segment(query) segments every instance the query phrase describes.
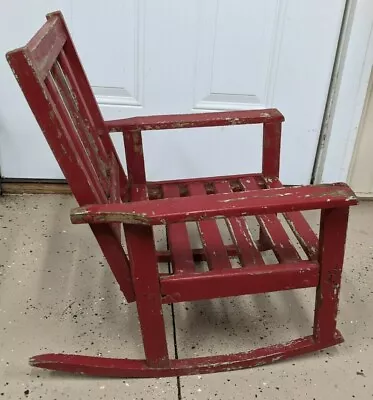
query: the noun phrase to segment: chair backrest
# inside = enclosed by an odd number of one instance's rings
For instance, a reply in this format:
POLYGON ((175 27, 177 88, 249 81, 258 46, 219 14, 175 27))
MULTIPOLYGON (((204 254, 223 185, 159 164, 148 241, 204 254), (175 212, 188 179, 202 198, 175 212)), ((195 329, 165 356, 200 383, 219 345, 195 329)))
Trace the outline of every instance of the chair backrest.
MULTIPOLYGON (((55 12, 47 15, 47 21, 25 46, 7 53, 7 59, 32 111, 42 130, 66 178, 75 197, 80 205, 117 202, 125 197, 127 189, 127 178, 121 165, 87 78, 80 61, 61 12, 55 12)), ((134 294, 129 263, 121 243, 120 224, 104 224, 100 226, 91 225, 92 230, 127 300, 134 301, 134 294)))
POLYGON ((104 122, 61 12, 47 14, 47 21, 26 46, 7 53, 7 59, 32 110, 75 196, 79 204, 111 202, 113 194, 116 198, 119 193, 113 193, 113 178, 121 179, 121 185, 116 185, 117 190, 126 186, 126 178, 111 140, 105 127, 104 122))

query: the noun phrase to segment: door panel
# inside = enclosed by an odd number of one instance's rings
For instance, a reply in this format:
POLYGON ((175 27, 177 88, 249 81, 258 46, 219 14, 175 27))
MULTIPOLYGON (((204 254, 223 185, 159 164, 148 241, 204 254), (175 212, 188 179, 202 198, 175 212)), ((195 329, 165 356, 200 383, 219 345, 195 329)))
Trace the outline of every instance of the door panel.
MULTIPOLYGON (((117 0, 110 2, 110 7, 104 2, 61 0, 52 2, 54 6, 63 10, 85 68, 104 116, 109 119, 151 114, 195 112, 278 107, 286 116, 283 132, 281 177, 285 183, 294 184, 308 183, 310 179, 329 85, 345 0, 303 0, 270 0, 259 2, 252 0, 185 0, 176 2, 169 0, 117 0)), ((152 180, 260 171, 261 159, 261 131, 257 126, 234 127, 148 132, 144 133, 144 145, 148 178, 152 180)), ((3 177, 18 177, 59 178, 61 174, 26 106, 6 64, 1 61, 0 77, 5 93, 0 101, 0 152, 3 177)), ((24 43, 41 23, 43 14, 52 9, 47 1, 40 0, 34 4, 31 19, 26 6, 18 7, 15 1, 5 11, 8 21, 14 21, 16 14, 24 13, 22 32, 12 37, 1 35, 0 44, 3 52, 24 43)), ((115 134, 115 143, 123 160, 123 149, 120 134, 115 134)))

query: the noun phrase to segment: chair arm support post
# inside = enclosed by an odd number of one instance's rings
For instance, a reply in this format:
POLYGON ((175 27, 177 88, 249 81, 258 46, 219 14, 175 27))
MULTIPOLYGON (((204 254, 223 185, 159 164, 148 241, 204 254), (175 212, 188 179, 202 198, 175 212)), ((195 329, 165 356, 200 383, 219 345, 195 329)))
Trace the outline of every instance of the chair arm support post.
POLYGON ((264 123, 263 128, 263 142, 262 165, 262 172, 264 177, 279 178, 280 162, 281 135, 282 123, 283 122, 280 121, 276 122, 264 123))

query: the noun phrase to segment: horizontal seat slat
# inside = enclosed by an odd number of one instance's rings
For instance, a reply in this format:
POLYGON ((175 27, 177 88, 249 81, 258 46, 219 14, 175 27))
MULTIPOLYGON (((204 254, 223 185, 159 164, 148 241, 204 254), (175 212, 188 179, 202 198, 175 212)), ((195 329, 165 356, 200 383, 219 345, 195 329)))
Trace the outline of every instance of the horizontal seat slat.
MULTIPOLYGON (((217 224, 215 220, 205 220, 197 223, 199 230, 203 247, 206 255, 206 259, 210 270, 222 269, 231 267, 230 261, 217 224)), ((206 193, 203 183, 192 183, 188 185, 189 194, 192 196, 204 195, 206 193)))
MULTIPOLYGON (((265 214, 263 215, 258 215, 257 219, 261 227, 263 233, 270 244, 274 253, 280 262, 299 262, 301 259, 297 251, 291 242, 285 230, 275 214, 265 214)), ((255 190, 260 188, 259 184, 253 179, 242 179, 240 182, 245 190, 255 190)))
MULTIPOLYGON (((188 233, 186 223, 176 223, 167 225, 167 237, 171 255, 171 260, 174 274, 177 274, 185 272, 194 272, 194 261, 188 233)), ((179 186, 175 184, 171 184, 169 185, 163 185, 162 189, 165 198, 174 197, 179 197, 180 193, 179 186)))
MULTIPOLYGON (((248 228, 244 217, 232 217, 226 219, 226 223, 233 241, 237 249, 238 256, 242 266, 251 266, 265 264, 248 228)), ((214 184, 217 193, 228 193, 233 192, 228 181, 219 181, 214 184)))
MULTIPOLYGON (((295 212, 287 212, 283 213, 286 220, 298 241, 306 254, 310 260, 316 260, 318 256, 318 237, 312 229, 304 217, 301 212, 293 211, 295 212)), ((268 188, 279 188, 283 187, 282 183, 278 179, 272 178, 268 179, 264 178, 264 182, 268 188)))
MULTIPOLYGON (((206 256, 203 248, 193 248, 192 251, 194 262, 199 262, 206 261, 206 256)), ((158 262, 171 262, 171 252, 168 250, 157 251, 158 262)), ((235 245, 231 244, 232 245, 226 245, 225 248, 229 257, 238 257, 238 253, 237 248, 235 245)))

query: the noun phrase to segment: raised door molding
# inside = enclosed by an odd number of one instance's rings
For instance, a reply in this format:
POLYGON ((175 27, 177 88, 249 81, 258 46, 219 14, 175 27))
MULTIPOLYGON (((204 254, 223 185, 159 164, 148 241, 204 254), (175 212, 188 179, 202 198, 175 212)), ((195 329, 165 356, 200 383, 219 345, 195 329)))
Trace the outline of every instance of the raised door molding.
POLYGON ((262 2, 256 2, 254 8, 251 1, 244 2, 236 0, 230 2, 219 0, 214 0, 201 3, 198 22, 198 33, 199 39, 196 51, 194 101, 194 109, 213 110, 250 109, 267 107, 272 104, 274 88, 279 56, 281 49, 283 29, 288 1, 273 0, 262 2), (241 13, 236 13, 238 7, 241 13))

